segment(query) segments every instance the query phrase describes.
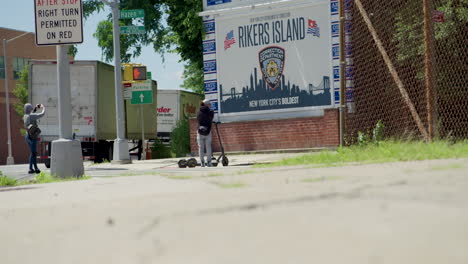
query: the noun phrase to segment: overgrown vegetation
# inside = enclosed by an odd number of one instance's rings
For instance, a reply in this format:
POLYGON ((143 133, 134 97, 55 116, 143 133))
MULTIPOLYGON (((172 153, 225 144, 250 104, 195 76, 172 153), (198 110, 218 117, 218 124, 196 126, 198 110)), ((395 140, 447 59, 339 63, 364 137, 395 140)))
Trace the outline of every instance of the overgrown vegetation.
POLYGON ((22 117, 24 114, 24 106, 28 101, 28 88, 29 70, 28 65, 25 65, 24 69, 20 72, 19 76, 20 76, 18 80, 16 82, 16 86, 13 91, 13 93, 19 100, 18 102, 14 103, 14 108, 18 115, 18 116, 22 117))
POLYGON ((155 139, 155 141, 151 147, 152 154, 152 158, 155 159, 160 159, 169 158, 173 157, 170 147, 162 143, 162 141, 158 139, 155 139))
POLYGON ((181 157, 186 156, 186 154, 190 153, 190 129, 189 122, 188 118, 181 118, 177 123, 171 134, 171 149, 173 153, 174 153, 176 157, 181 157))
POLYGON ((375 144, 380 144, 378 143, 384 140, 384 131, 385 127, 382 121, 380 120, 379 120, 374 128, 371 133, 368 133, 359 131, 358 134, 357 141, 359 146, 363 146, 369 144, 371 141, 375 144))
POLYGON ((17 181, 16 180, 5 175, 0 171, 0 186, 15 186, 17 185, 17 181))
POLYGON ((40 184, 45 183, 60 182, 73 181, 90 179, 92 177, 84 175, 80 177, 76 177, 60 178, 55 176, 48 173, 42 172, 40 174, 36 174, 33 179, 27 180, 17 180, 4 175, 0 172, 0 186, 15 186, 33 184, 40 184))
POLYGON ((285 159, 268 165, 259 165, 259 167, 278 166, 307 165, 317 165, 328 166, 345 165, 351 163, 358 163, 362 164, 419 160, 456 158, 468 158, 468 140, 462 141, 455 143, 451 143, 447 141, 436 141, 429 143, 414 141, 398 141, 388 140, 382 141, 378 144, 371 144, 361 145, 339 148, 336 152, 328 151, 315 154, 315 153, 308 154, 297 157, 285 159))

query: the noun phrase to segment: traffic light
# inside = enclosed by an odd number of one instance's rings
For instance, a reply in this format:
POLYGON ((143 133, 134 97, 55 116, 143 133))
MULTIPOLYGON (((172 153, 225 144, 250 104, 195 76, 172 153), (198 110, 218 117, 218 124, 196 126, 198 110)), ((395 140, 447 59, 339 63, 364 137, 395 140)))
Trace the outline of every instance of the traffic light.
POLYGON ((134 66, 133 69, 133 80, 139 81, 142 80, 147 80, 147 71, 146 66, 134 66))
POLYGON ((128 63, 123 63, 122 65, 124 69, 123 81, 143 81, 147 80, 147 70, 146 66, 140 64, 128 63))

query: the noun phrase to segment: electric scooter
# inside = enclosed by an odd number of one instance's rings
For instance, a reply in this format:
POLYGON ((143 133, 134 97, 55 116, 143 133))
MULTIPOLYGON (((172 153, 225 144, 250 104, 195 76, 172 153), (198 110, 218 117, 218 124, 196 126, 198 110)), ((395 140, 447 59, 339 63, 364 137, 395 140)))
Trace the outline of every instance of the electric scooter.
MULTIPOLYGON (((219 157, 218 158, 212 157, 212 166, 217 167, 220 161, 223 166, 228 166, 229 162, 228 158, 225 153, 224 149, 219 133, 218 124, 221 122, 214 122, 215 124, 218 140, 220 144, 221 149, 221 153, 219 157)), ((201 164, 196 162, 198 161, 194 158, 187 159, 189 160, 182 159, 178 161, 178 167, 181 168, 185 168, 187 167, 192 168, 197 166, 201 166, 201 164)))

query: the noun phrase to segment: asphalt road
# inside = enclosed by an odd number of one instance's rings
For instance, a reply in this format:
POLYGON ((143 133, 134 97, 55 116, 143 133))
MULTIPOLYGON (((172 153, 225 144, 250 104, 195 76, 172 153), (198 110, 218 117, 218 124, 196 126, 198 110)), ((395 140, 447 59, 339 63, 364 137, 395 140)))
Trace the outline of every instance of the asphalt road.
POLYGON ((217 263, 348 263, 426 263, 468 264, 468 159, 461 159, 321 168, 304 167, 252 168, 245 166, 183 170, 165 166, 157 166, 149 161, 130 167, 118 165, 119 170, 105 170, 113 165, 99 165, 86 173, 97 173, 93 179, 81 181, 31 185, 0 189, 0 263, 217 263), (103 171, 111 172, 107 175, 96 175, 103 171))

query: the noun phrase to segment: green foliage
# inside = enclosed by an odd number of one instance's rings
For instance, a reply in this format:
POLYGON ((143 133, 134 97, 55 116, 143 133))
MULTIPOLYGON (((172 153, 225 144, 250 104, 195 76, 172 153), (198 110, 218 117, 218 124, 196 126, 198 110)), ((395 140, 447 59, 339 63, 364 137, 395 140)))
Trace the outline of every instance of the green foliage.
POLYGON ((98 0, 90 0, 86 1, 83 1, 83 17, 86 19, 93 13, 97 11, 98 12, 102 11, 104 9, 104 5, 102 1, 98 0))
MULTIPOLYGON (((113 25, 111 20, 100 21, 95 33, 93 35, 98 41, 98 45, 102 50, 103 60, 108 62, 112 60, 114 55, 113 39, 113 35, 108 33, 113 31, 113 25)), ((132 54, 127 53, 131 46, 135 37, 131 35, 120 35, 121 57, 121 62, 126 63, 131 62, 132 54)), ((136 47, 133 52, 133 56, 136 57, 141 54, 141 47, 136 47)), ((125 25, 121 20, 120 22, 121 26, 125 25)))
POLYGON ((80 176, 82 177, 72 177, 62 178, 55 176, 57 175, 52 175, 48 173, 44 172, 42 172, 40 173, 35 175, 34 179, 30 182, 28 183, 35 183, 39 184, 43 183, 62 182, 69 181, 84 180, 89 179, 92 177, 85 175, 80 176))
POLYGON ((380 119, 372 131, 372 139, 369 133, 358 131, 358 135, 357 140, 358 146, 364 146, 372 142, 375 144, 379 144, 379 142, 384 140, 384 131, 385 127, 382 121, 380 119))
MULTIPOLYGON (((190 89, 198 93, 203 93, 203 74, 202 67, 203 63, 202 46, 203 29, 202 18, 198 16, 198 12, 202 11, 202 1, 196 0, 120 0, 120 10, 142 9, 146 12, 144 19, 128 19, 120 20, 121 25, 143 24, 147 30, 146 34, 140 35, 121 35, 121 56, 123 62, 129 62, 132 57, 140 56, 141 50, 141 46, 152 45, 155 51, 161 54, 164 60, 164 54, 174 52, 180 55, 185 68, 184 73, 184 83, 183 87, 190 89)), ((95 34, 93 36, 98 39, 98 44, 102 50, 104 60, 109 61, 113 59, 112 28, 111 18, 110 14, 108 20, 100 22, 95 34)), ((90 4, 88 9, 90 14, 101 9, 95 4, 90 4)))
POLYGON ((20 73, 20 77, 17 81, 16 83, 16 87, 14 88, 13 93, 19 100, 18 102, 14 104, 14 108, 18 115, 18 116, 22 117, 24 114, 24 106, 28 101, 28 95, 29 91, 28 88, 29 72, 29 68, 27 64, 20 73))
POLYGON ((35 183, 49 183, 54 182, 60 180, 55 177, 49 174, 49 173, 42 172, 40 173, 35 175, 34 180, 35 183))
POLYGON ((155 159, 171 158, 172 156, 172 154, 170 148, 164 144, 158 139, 157 138, 151 147, 152 154, 152 158, 155 159))
POLYGON ((182 88, 193 90, 195 92, 199 94, 204 94, 204 87, 203 64, 201 60, 200 61, 190 62, 187 63, 184 67, 184 71, 183 75, 184 81, 182 85, 181 84, 182 88))
MULTIPOLYGON (((453 74, 453 69, 464 69, 466 62, 463 50, 466 49, 466 25, 468 22, 468 0, 441 0, 436 3, 435 9, 444 12, 444 23, 434 23, 435 43, 441 49, 438 51, 443 53, 445 64, 451 64, 451 67, 444 65, 444 68, 450 68, 449 73, 444 73, 442 68, 437 77, 439 83, 447 83, 454 80, 448 76, 453 74)), ((397 48, 397 61, 401 64, 409 64, 418 69, 416 76, 419 79, 424 79, 423 67, 421 65, 421 59, 425 52, 424 45, 423 17, 421 13, 414 10, 422 9, 421 2, 410 1, 406 1, 396 14, 395 19, 395 32, 392 40, 397 48)), ((450 84, 445 87, 449 88, 450 84)))
POLYGON ((16 186, 18 184, 16 179, 11 178, 2 174, 1 170, 0 172, 0 186, 16 186))
POLYGON ((374 129, 373 130, 373 134, 372 139, 374 143, 375 144, 379 144, 379 142, 384 140, 384 131, 385 127, 382 121, 380 120, 379 120, 376 125, 374 129))
POLYGON ((189 153, 190 153, 190 131, 189 120, 186 118, 181 118, 177 123, 171 134, 171 148, 172 152, 177 156, 175 157, 180 157, 184 156, 189 153))
POLYGON ((370 140, 370 139, 368 134, 364 132, 358 131, 358 136, 357 141, 359 146, 363 146, 368 144, 370 140))
POLYGON ((363 146, 355 146, 339 148, 336 152, 326 151, 317 154, 313 153, 287 159, 267 165, 263 165, 260 167, 279 166, 312 165, 311 164, 330 166, 345 165, 349 163, 376 163, 435 159, 462 158, 468 158, 468 139, 454 144, 447 141, 436 141, 429 143, 416 141, 412 142, 396 141, 381 141, 378 145, 370 144, 363 146))
MULTIPOLYGON (((414 56, 422 56, 424 53, 424 38, 422 29, 423 27, 423 18, 419 12, 415 12, 415 4, 421 8, 419 3, 408 1, 405 5, 395 16, 396 24, 396 29, 393 40, 398 48, 398 61, 403 61, 416 58, 414 56)), ((458 42, 457 35, 464 34, 463 30, 468 20, 468 1, 464 0, 441 0, 439 5, 436 10, 444 12, 445 23, 434 23, 436 40, 446 40, 452 42, 458 42)), ((448 45, 451 46, 458 46, 457 43, 452 43, 455 45, 448 45)), ((462 54, 453 53, 457 56, 462 54)))

